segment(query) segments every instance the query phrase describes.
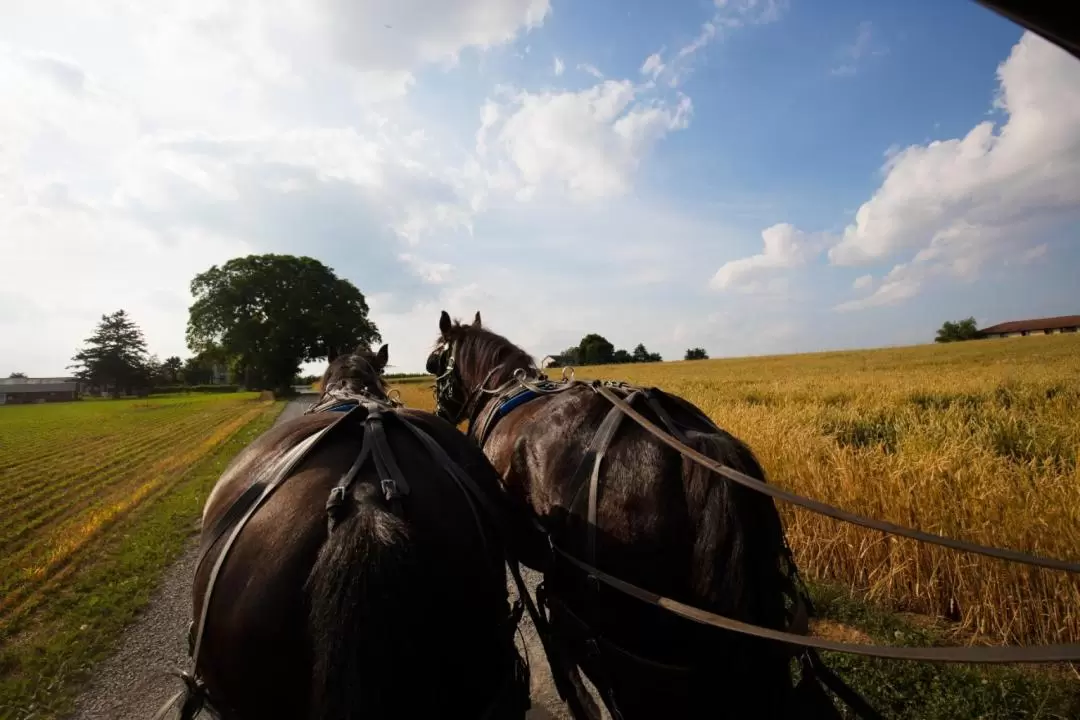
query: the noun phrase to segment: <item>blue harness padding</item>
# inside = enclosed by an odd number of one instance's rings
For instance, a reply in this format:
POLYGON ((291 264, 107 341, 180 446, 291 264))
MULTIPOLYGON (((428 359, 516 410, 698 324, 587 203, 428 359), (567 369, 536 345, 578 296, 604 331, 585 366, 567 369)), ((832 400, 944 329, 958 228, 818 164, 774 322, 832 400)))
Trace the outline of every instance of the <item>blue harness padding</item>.
POLYGON ((493 414, 494 418, 501 418, 517 407, 539 396, 539 394, 530 389, 526 390, 506 400, 498 406, 493 414))
POLYGON ((347 412, 360 403, 356 401, 348 400, 325 409, 321 412, 347 412))

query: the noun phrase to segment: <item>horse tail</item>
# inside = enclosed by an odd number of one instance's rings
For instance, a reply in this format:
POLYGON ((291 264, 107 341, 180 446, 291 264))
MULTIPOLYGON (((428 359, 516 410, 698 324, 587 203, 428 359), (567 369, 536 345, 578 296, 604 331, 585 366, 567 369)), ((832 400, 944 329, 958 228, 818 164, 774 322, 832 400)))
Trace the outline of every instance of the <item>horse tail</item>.
MULTIPOLYGON (((682 458, 684 489, 694 534, 691 569, 691 589, 699 605, 716 613, 761 626, 783 630, 785 621, 785 578, 780 567, 786 546, 779 516, 772 498, 736 484, 686 457, 682 458)), ((710 632, 702 636, 704 656, 722 664, 721 676, 731 683, 732 701, 737 695, 752 703, 784 702, 790 674, 786 649, 776 642, 723 631, 720 639, 710 632), (716 642, 722 639, 727 649, 717 654, 716 642)), ((686 443, 697 451, 750 476, 764 479, 764 472, 749 448, 735 437, 714 427, 708 431, 686 430, 686 443)))
POLYGON ((415 641, 409 637, 418 617, 410 616, 409 607, 418 590, 411 587, 415 559, 405 521, 391 512, 373 484, 358 482, 351 487, 352 502, 343 507, 343 515, 330 530, 306 583, 309 602, 309 624, 313 665, 310 720, 380 717, 394 714, 393 708, 401 704, 404 681, 399 675, 415 652, 415 641))

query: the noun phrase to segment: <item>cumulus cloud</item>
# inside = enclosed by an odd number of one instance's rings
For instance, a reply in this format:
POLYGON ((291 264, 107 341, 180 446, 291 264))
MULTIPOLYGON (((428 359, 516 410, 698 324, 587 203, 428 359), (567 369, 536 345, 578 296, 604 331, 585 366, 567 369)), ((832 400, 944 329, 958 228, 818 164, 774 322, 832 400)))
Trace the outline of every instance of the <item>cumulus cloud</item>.
POLYGON ((319 0, 316 4, 325 10, 314 17, 331 39, 337 55, 360 69, 372 71, 409 71, 422 64, 456 64, 462 51, 469 48, 484 49, 509 43, 523 33, 541 26, 551 11, 550 0, 450 0, 434 3, 410 0, 319 0))
POLYGON ((548 190, 563 192, 580 199, 593 199, 626 193, 632 174, 653 144, 669 132, 685 128, 690 120, 692 104, 688 96, 680 96, 672 101, 642 97, 643 90, 628 80, 606 80, 581 91, 531 93, 519 91, 497 106, 490 101, 485 107, 477 151, 486 154, 493 144, 499 151, 500 186, 512 188, 519 197, 533 197, 548 190))
POLYGON ((853 283, 853 288, 856 290, 863 290, 872 287, 874 280, 872 275, 866 274, 856 278, 853 283))
POLYGON ((762 230, 763 253, 730 261, 719 268, 710 280, 710 287, 716 290, 727 290, 743 292, 755 292, 763 289, 775 290, 778 286, 774 271, 793 268, 803 265, 820 252, 823 246, 822 236, 805 233, 790 224, 781 223, 762 230))
POLYGON ((557 56, 554 59, 554 64, 553 71, 556 76, 560 76, 564 73, 565 69, 565 64, 562 59, 557 56))
POLYGON ((834 265, 851 266, 883 262, 914 251, 909 260, 896 266, 872 297, 847 308, 893 303, 911 297, 931 276, 942 275, 971 280, 988 261, 1025 255, 1049 229, 1080 215, 1080 64, 1076 59, 1032 33, 1025 33, 998 69, 999 92, 994 104, 1008 116, 1000 127, 990 120, 977 124, 964 137, 912 146, 892 153, 884 166, 885 180, 871 198, 861 206, 828 257, 834 265))
MULTIPOLYGON (((471 192, 459 158, 405 120, 363 107, 361 95, 400 96, 412 81, 410 62, 437 62, 466 47, 489 47, 541 22, 549 11, 547 2, 508 4, 457 2, 436 10, 484 17, 465 32, 423 24, 412 53, 380 65, 364 64, 358 55, 345 64, 323 53, 329 37, 319 18, 348 10, 324 2, 314 14, 297 3, 283 3, 272 12, 255 3, 198 2, 164 9, 114 0, 100 6, 29 5, 10 15, 0 34, 0 96, 20 111, 0 115, 0 249, 14 268, 43 268, 66 292, 41 294, 38 271, 8 274, 0 303, 24 310, 5 314, 0 354, 29 372, 58 373, 101 314, 123 306, 139 320, 155 353, 182 355, 191 277, 215 263, 252 252, 297 252, 317 256, 377 298, 386 313, 438 296, 454 276, 453 264, 411 249, 437 233, 444 242, 471 230, 471 192)), ((398 31, 408 33, 411 18, 397 14, 398 31)))

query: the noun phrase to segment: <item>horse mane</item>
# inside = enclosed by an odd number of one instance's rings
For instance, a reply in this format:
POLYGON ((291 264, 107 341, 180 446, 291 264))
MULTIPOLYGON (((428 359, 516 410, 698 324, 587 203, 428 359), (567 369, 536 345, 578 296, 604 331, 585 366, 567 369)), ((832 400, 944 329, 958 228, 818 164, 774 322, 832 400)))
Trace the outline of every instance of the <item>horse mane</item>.
POLYGON ((462 378, 475 383, 481 382, 492 369, 501 365, 502 367, 487 378, 487 386, 497 387, 511 380, 516 369, 521 368, 534 371, 538 369, 533 357, 526 351, 503 336, 481 326, 454 321, 451 331, 451 339, 457 343, 455 363, 462 378))
POLYGON ((375 366, 377 354, 369 349, 340 355, 331 362, 323 376, 321 389, 324 394, 333 390, 355 391, 377 389, 383 396, 389 392, 389 386, 375 366))

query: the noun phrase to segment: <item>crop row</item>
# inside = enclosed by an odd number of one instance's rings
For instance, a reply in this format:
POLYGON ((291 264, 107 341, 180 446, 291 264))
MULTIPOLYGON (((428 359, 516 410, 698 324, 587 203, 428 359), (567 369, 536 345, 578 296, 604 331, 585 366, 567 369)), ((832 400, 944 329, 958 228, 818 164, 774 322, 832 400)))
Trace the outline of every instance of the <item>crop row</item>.
POLYGON ((215 413, 200 413, 161 427, 155 432, 131 438, 116 437, 110 446, 79 456, 76 448, 70 461, 59 467, 69 468, 59 474, 54 467, 41 468, 22 482, 19 494, 4 500, 11 510, 0 524, 0 546, 6 554, 17 550, 21 543, 32 540, 31 532, 46 523, 54 523, 77 508, 100 499, 111 487, 145 471, 145 464, 162 455, 162 449, 174 447, 192 434, 234 415, 230 408, 221 408, 215 413))
POLYGON ((4 452, 0 462, 0 477, 15 474, 24 466, 44 466, 54 458, 68 456, 74 447, 85 449, 109 445, 118 434, 139 433, 168 425, 195 412, 236 403, 233 397, 230 403, 214 397, 211 401, 180 403, 162 406, 149 413, 129 403, 110 405, 91 403, 81 407, 77 405, 22 408, 6 408, 0 418, 0 435, 3 439, 4 452), (103 410, 96 414, 72 412, 73 407, 80 409, 103 410))
POLYGON ((20 539, 6 550, 0 565, 0 595, 4 595, 3 612, 7 612, 36 587, 62 569, 69 558, 100 530, 150 496, 247 422, 264 408, 246 403, 223 404, 191 414, 152 437, 127 446, 118 437, 114 455, 98 465, 97 472, 88 472, 78 476, 61 476, 43 488, 85 488, 82 492, 69 492, 63 502, 47 509, 48 521, 43 523, 40 516, 30 521, 36 530, 26 531, 27 518, 23 512, 23 527, 9 527, 3 538, 7 541, 15 532, 20 539), (99 490, 90 497, 88 485, 97 482, 99 490), (111 475, 109 469, 121 471, 111 475))
MULTIPOLYGON (((25 465, 17 470, 5 472, 5 481, 0 498, 5 504, 17 504, 26 497, 39 493, 39 485, 42 480, 54 481, 58 476, 66 480, 101 470, 104 464, 119 460, 117 453, 131 452, 133 448, 151 447, 162 444, 167 447, 167 441, 180 427, 201 422, 204 417, 213 417, 214 413, 202 412, 170 419, 142 428, 136 432, 118 429, 111 432, 109 436, 84 444, 72 441, 62 451, 43 458, 39 462, 25 465)), ((66 482, 57 489, 67 493, 66 482)))

